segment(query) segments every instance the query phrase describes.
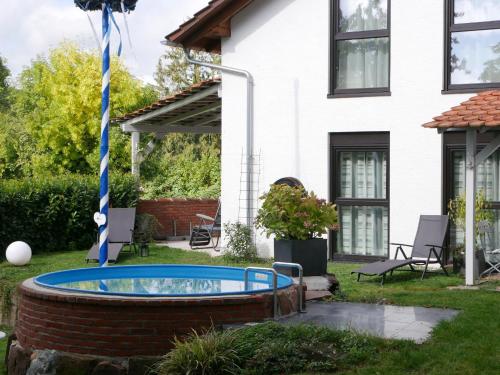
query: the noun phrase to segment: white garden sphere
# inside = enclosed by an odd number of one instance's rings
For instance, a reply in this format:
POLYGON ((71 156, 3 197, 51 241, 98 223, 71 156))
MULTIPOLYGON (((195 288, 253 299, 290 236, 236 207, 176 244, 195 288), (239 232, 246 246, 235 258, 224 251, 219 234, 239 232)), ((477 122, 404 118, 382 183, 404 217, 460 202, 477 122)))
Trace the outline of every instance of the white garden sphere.
POLYGON ((8 262, 16 266, 23 266, 29 263, 31 259, 32 253, 30 246, 26 243, 22 241, 15 241, 8 246, 6 252, 6 257, 8 262))

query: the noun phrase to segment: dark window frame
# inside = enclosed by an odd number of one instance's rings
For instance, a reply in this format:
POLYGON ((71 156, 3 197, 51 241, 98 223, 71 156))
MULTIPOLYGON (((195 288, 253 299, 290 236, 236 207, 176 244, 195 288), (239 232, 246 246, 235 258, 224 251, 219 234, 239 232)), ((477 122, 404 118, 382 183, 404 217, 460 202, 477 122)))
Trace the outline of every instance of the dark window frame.
POLYGON ((390 232, 390 132, 337 132, 329 134, 330 172, 329 180, 330 184, 329 193, 331 202, 337 203, 337 210, 339 205, 350 206, 372 206, 387 207, 388 211, 388 245, 386 251, 386 256, 373 256, 341 254, 337 252, 337 232, 333 231, 329 231, 329 258, 338 261, 346 261, 367 262, 386 259, 390 256, 390 248, 389 244, 390 232), (351 152, 354 151, 386 151, 386 197, 382 199, 370 198, 345 198, 339 197, 340 187, 340 179, 338 174, 340 171, 340 160, 339 156, 340 152, 351 152))
POLYGON ((496 21, 490 21, 454 24, 454 8, 455 0, 444 0, 444 64, 443 87, 442 94, 465 93, 472 93, 487 89, 496 88, 500 88, 500 82, 490 83, 458 84, 451 84, 451 67, 450 63, 451 53, 451 39, 452 33, 457 32, 476 31, 485 30, 500 29, 500 20, 496 21))
POLYGON ((339 32, 339 0, 330 0, 330 35, 329 58, 329 77, 328 98, 356 97, 377 96, 390 96, 391 56, 391 38, 390 34, 391 28, 391 0, 387 0, 387 29, 371 30, 367 31, 345 32, 339 32), (337 41, 360 39, 381 38, 388 37, 388 87, 366 88, 340 89, 336 89, 336 74, 338 63, 338 57, 336 52, 337 46, 337 41))

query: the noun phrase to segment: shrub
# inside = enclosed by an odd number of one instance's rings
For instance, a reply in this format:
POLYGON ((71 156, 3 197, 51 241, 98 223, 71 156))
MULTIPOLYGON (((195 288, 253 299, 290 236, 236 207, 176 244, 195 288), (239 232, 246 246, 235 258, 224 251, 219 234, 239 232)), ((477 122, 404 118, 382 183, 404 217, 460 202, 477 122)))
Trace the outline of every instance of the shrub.
POLYGON ((220 332, 212 330, 201 336, 194 334, 185 342, 175 340, 175 347, 157 366, 158 374, 230 374, 239 373, 248 375, 279 374, 331 372, 350 366, 356 366, 375 356, 377 352, 377 339, 347 331, 342 331, 310 325, 287 326, 273 322, 269 322, 248 327, 220 332))
POLYGON ((224 374, 231 375, 240 373, 238 353, 238 348, 235 342, 235 337, 232 331, 227 331, 219 332, 211 330, 201 336, 194 332, 185 342, 175 338, 175 349, 166 354, 163 359, 159 362, 155 369, 159 375, 182 375, 186 374, 195 375, 211 375, 224 374))
POLYGON ((144 242, 149 243, 154 241, 155 236, 157 236, 159 230, 163 228, 162 224, 158 220, 154 215, 144 213, 136 216, 136 220, 134 233, 135 241, 138 242, 144 242))
POLYGON ((226 223, 224 226, 225 234, 225 238, 227 241, 226 250, 224 255, 228 260, 243 261, 253 261, 257 259, 257 250, 252 240, 252 233, 250 227, 238 222, 236 223, 226 223))
POLYGON ((337 222, 337 214, 335 205, 327 202, 323 199, 318 199, 316 195, 312 192, 307 192, 304 188, 292 187, 285 185, 272 185, 270 191, 262 196, 263 203, 258 213, 256 220, 256 227, 264 229, 267 237, 275 235, 276 239, 289 239, 304 240, 319 237, 326 233, 328 229, 335 229, 337 222))
MULTIPOLYGON (((98 211, 99 181, 96 176, 63 175, 64 176, 29 179, 0 181, 0 249, 5 249, 8 244, 18 239, 27 242, 34 252, 88 248, 95 240, 97 233, 97 227, 93 220, 93 213, 98 211)), ((110 205, 117 207, 128 207, 135 206, 138 198, 138 193, 136 185, 132 176, 124 175, 112 175, 110 179, 110 205)))

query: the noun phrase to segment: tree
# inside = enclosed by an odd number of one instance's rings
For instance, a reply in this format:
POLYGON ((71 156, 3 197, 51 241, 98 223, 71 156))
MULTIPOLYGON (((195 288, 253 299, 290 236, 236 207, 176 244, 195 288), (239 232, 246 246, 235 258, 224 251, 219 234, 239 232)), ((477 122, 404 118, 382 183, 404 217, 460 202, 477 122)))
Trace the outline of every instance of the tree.
POLYGON ((0 55, 0 112, 5 111, 9 106, 9 90, 10 88, 8 82, 8 78, 10 75, 10 71, 6 65, 5 61, 0 55))
MULTIPOLYGON (((48 57, 41 56, 32 61, 31 65, 21 73, 14 108, 16 115, 25 124, 27 132, 34 141, 36 152, 33 156, 31 162, 34 174, 47 173, 56 174, 68 172, 77 173, 98 173, 98 148, 100 136, 101 98, 101 59, 98 54, 81 50, 74 44, 66 42, 49 52, 48 57)), ((111 118, 122 115, 152 102, 158 97, 151 88, 145 87, 129 73, 120 60, 114 56, 111 63, 111 118)), ((123 144, 128 142, 120 131, 110 130, 110 170, 129 170, 129 147, 123 144), (118 146, 117 139, 121 142, 118 146)))
POLYGON ((488 82, 486 83, 495 82, 500 82, 500 42, 495 45, 491 47, 492 51, 496 57, 484 63, 485 67, 479 78, 483 82, 488 82))
MULTIPOLYGON (((149 198, 166 197, 217 197, 220 193, 220 135, 211 135, 177 134, 173 133, 167 135, 143 164, 141 168, 141 174, 144 196, 149 198)), ((155 80, 163 95, 168 95, 186 88, 195 83, 215 77, 219 73, 214 70, 188 64, 182 49, 169 47, 164 55, 160 57, 155 74, 155 80)), ((215 63, 221 62, 219 56, 202 52, 192 51, 192 55, 195 59, 215 63)))
MULTIPOLYGON (((174 47, 167 47, 166 53, 160 57, 154 77, 157 84, 160 89, 162 96, 166 96, 186 88, 195 83, 205 80, 213 78, 218 75, 218 72, 211 69, 188 63, 182 48, 174 47)), ((192 51, 191 54, 197 60, 216 64, 220 63, 220 56, 204 52, 196 51, 192 51)))

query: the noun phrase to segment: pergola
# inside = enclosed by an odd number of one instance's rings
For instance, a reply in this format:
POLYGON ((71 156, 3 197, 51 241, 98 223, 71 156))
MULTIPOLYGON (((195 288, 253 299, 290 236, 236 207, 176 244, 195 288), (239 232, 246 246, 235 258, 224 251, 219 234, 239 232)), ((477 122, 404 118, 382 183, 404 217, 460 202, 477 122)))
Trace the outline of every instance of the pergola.
POLYGON ((155 146, 155 141, 161 140, 167 133, 217 134, 221 134, 221 99, 219 94, 221 79, 212 79, 195 84, 180 92, 162 99, 148 106, 113 120, 113 122, 120 124, 122 131, 131 133, 132 143, 132 173, 139 177, 141 161, 152 152, 155 146), (154 141, 151 141, 143 152, 139 152, 140 133, 153 133, 155 137, 154 141))
POLYGON ((483 162, 500 147, 500 89, 482 92, 439 116, 435 117, 434 121, 424 124, 425 128, 437 129, 439 133, 454 131, 466 131, 466 163, 465 184, 466 206, 465 231, 465 253, 466 285, 474 285, 478 279, 475 264, 475 207, 476 185, 476 167, 483 162), (477 152, 477 135, 486 131, 499 132, 484 148, 477 152))

